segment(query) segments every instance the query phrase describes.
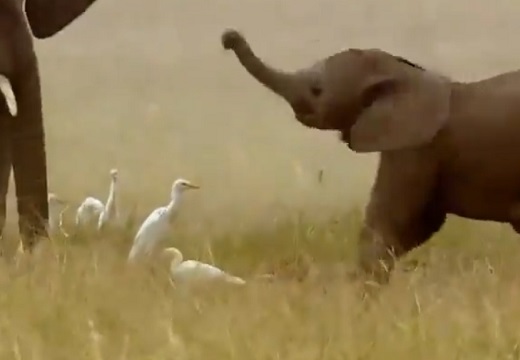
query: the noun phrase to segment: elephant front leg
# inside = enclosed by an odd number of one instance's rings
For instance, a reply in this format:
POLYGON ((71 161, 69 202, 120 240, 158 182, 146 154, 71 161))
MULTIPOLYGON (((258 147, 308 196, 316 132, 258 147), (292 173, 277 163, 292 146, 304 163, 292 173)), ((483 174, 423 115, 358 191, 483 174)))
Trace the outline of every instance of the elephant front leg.
POLYGON ((358 251, 358 255, 359 267, 368 279, 378 284, 386 284, 389 280, 390 274, 394 267, 395 260, 410 250, 400 244, 409 242, 404 239, 400 234, 397 225, 393 230, 391 227, 383 228, 369 224, 369 221, 365 220, 359 236, 358 251))
POLYGON ((435 164, 419 151, 409 151, 382 155, 378 172, 369 203, 366 209, 364 224, 359 235, 358 252, 360 269, 372 280, 380 284, 387 283, 396 259, 425 242, 435 233, 440 230, 446 219, 446 214, 441 205, 436 187, 435 164))
POLYGON ((32 250, 37 238, 48 237, 46 226, 48 219, 48 199, 45 138, 43 123, 39 76, 37 66, 18 74, 15 84, 15 92, 19 106, 18 118, 14 119, 11 123, 12 134, 11 145, 14 177, 16 190, 20 234, 23 242, 24 250, 32 250))
POLYGON ((383 222, 378 221, 377 210, 375 215, 369 215, 366 219, 359 236, 358 252, 359 256, 359 265, 362 271, 369 276, 370 279, 380 284, 384 284, 388 282, 390 274, 394 267, 396 260, 408 252, 424 243, 440 230, 446 219, 446 213, 439 209, 433 201, 424 208, 421 213, 411 219, 407 222, 392 221, 392 216, 389 214, 387 219, 383 222))

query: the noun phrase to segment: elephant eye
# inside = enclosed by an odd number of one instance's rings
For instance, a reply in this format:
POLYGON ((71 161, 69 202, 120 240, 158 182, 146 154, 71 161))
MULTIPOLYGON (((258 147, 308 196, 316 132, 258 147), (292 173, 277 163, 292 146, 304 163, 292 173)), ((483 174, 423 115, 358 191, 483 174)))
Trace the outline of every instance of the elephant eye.
POLYGON ((315 97, 317 97, 321 96, 322 92, 322 88, 316 85, 312 85, 310 89, 311 90, 311 94, 315 97))

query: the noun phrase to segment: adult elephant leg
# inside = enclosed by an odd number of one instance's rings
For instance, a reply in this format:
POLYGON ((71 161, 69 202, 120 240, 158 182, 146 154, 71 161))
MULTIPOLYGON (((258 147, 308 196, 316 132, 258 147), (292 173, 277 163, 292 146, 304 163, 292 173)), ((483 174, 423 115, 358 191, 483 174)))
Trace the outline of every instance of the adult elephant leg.
POLYGON ((378 172, 369 203, 366 208, 365 219, 359 238, 359 265, 362 271, 379 284, 388 283, 390 273, 394 266, 395 260, 426 241, 436 232, 439 231, 445 221, 446 214, 442 208, 437 192, 437 163, 430 149, 422 149, 383 153, 381 157, 378 172))
POLYGON ((7 116, 0 116, 0 236, 3 232, 6 218, 6 200, 12 163, 11 158, 11 153, 10 134, 9 123, 12 119, 6 115, 7 116))
POLYGON ((37 239, 43 237, 48 237, 46 226, 48 219, 48 198, 45 141, 43 122, 39 75, 35 59, 33 64, 17 74, 15 82, 15 93, 17 97, 19 107, 18 118, 13 120, 11 125, 12 143, 12 154, 19 220, 19 228, 25 250, 31 251, 37 239))

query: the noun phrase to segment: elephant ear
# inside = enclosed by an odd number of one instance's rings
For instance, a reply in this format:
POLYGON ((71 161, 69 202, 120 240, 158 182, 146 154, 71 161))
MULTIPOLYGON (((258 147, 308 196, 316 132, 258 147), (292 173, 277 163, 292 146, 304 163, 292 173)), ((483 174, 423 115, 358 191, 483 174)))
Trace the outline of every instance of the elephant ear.
POLYGON ((25 0, 25 10, 28 22, 35 37, 41 39, 51 37, 68 25, 87 10, 96 0, 25 0))
POLYGON ((420 67, 412 65, 408 62, 392 56, 385 56, 378 65, 379 70, 366 82, 362 92, 362 110, 355 123, 349 130, 349 147, 358 152, 366 152, 387 151, 420 146, 428 143, 446 123, 449 116, 450 94, 450 82, 445 78, 424 70, 420 67))

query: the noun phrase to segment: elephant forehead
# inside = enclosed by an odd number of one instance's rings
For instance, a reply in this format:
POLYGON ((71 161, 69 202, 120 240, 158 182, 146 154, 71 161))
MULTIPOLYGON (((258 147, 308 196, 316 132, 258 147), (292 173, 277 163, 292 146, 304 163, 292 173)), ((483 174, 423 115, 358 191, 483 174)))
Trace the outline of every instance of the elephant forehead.
POLYGON ((349 50, 336 54, 326 59, 322 66, 323 79, 327 87, 331 89, 338 87, 342 88, 350 86, 354 87, 368 75, 369 75, 370 67, 363 57, 363 52, 357 49, 349 49, 349 50))
POLYGON ((343 70, 344 71, 346 67, 353 66, 361 63, 362 58, 361 54, 363 53, 358 49, 349 49, 334 54, 328 57, 321 62, 327 67, 327 71, 339 71, 343 70))
POLYGON ((325 68, 326 62, 325 60, 320 60, 313 64, 308 70, 309 73, 315 75, 320 75, 324 72, 325 68))

